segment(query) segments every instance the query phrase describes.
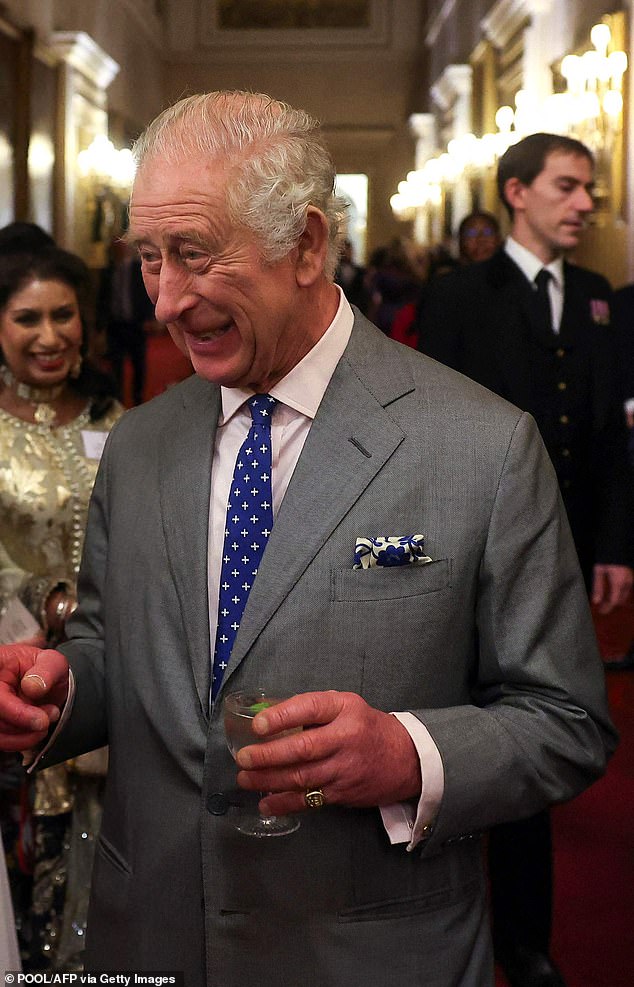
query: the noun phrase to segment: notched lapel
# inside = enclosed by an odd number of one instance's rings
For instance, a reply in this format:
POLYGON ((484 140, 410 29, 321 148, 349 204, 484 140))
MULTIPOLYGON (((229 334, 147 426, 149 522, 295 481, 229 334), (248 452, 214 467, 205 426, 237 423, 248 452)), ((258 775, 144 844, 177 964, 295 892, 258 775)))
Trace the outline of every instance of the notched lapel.
POLYGON ((192 378, 183 402, 166 427, 161 438, 161 455, 159 467, 159 485, 162 522, 170 568, 170 576, 174 581, 181 608, 183 625, 201 708, 205 717, 209 714, 210 663, 207 560, 211 470, 216 426, 220 410, 220 391, 200 378, 192 378))
POLYGON ((522 272, 503 249, 491 260, 488 277, 491 286, 489 317, 494 336, 491 354, 496 364, 501 386, 491 388, 521 408, 532 405, 532 390, 530 376, 526 369, 530 364, 529 335, 532 331, 530 297, 531 288, 522 272))

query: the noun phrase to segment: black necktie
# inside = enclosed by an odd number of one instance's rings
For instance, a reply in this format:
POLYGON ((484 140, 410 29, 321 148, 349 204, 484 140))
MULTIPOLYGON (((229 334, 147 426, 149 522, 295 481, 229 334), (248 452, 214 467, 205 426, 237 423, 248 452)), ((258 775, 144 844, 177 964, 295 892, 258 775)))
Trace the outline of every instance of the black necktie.
POLYGON ((549 292, 549 283, 553 274, 543 267, 537 274, 534 280, 535 287, 534 292, 535 311, 537 315, 539 327, 549 333, 553 333, 553 324, 552 311, 549 292))

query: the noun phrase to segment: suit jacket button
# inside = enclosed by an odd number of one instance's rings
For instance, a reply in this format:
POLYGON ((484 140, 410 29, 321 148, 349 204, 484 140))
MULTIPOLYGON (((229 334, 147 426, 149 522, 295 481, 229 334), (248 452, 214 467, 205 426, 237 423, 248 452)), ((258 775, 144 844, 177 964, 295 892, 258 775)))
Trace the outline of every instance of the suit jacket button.
POLYGON ((564 425, 570 424, 569 423, 569 416, 565 414, 562 414, 559 419, 559 422, 564 425))
POLYGON ((229 809, 230 803, 228 797, 223 793, 215 793, 207 797, 207 811, 211 814, 217 816, 225 815, 229 809))
POLYGON ((565 356, 565 349, 561 348, 556 349, 556 353, 557 357, 562 358, 565 356))
POLYGON ((563 381, 560 381, 557 386, 560 391, 564 391, 567 387, 567 383, 563 381))

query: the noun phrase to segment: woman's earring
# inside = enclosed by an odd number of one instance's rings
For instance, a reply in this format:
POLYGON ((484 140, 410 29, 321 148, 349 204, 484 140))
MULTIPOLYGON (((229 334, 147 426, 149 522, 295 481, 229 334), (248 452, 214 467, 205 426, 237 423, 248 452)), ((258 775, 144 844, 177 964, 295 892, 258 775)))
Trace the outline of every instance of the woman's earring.
POLYGON ((69 376, 73 379, 77 379, 81 372, 83 359, 81 355, 79 355, 76 361, 71 368, 69 372, 69 376))

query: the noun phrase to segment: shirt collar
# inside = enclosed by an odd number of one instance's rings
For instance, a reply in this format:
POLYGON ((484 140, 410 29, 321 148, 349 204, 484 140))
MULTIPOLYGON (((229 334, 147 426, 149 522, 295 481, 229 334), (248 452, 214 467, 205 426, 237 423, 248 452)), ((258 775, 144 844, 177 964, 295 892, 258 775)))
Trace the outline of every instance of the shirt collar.
POLYGON ((516 264, 529 281, 533 282, 538 272, 543 268, 549 271, 558 287, 563 289, 564 279, 564 262, 561 256, 546 265, 533 253, 509 236, 506 240, 504 247, 506 253, 516 264))
MULTIPOLYGON (((312 348, 294 368, 269 391, 270 395, 285 405, 313 419, 336 367, 348 343, 352 331, 354 316, 351 308, 339 286, 335 286, 339 294, 338 310, 328 328, 312 348)), ((221 386, 222 412, 219 424, 223 425, 236 413, 254 392, 243 388, 232 388, 221 386)))

